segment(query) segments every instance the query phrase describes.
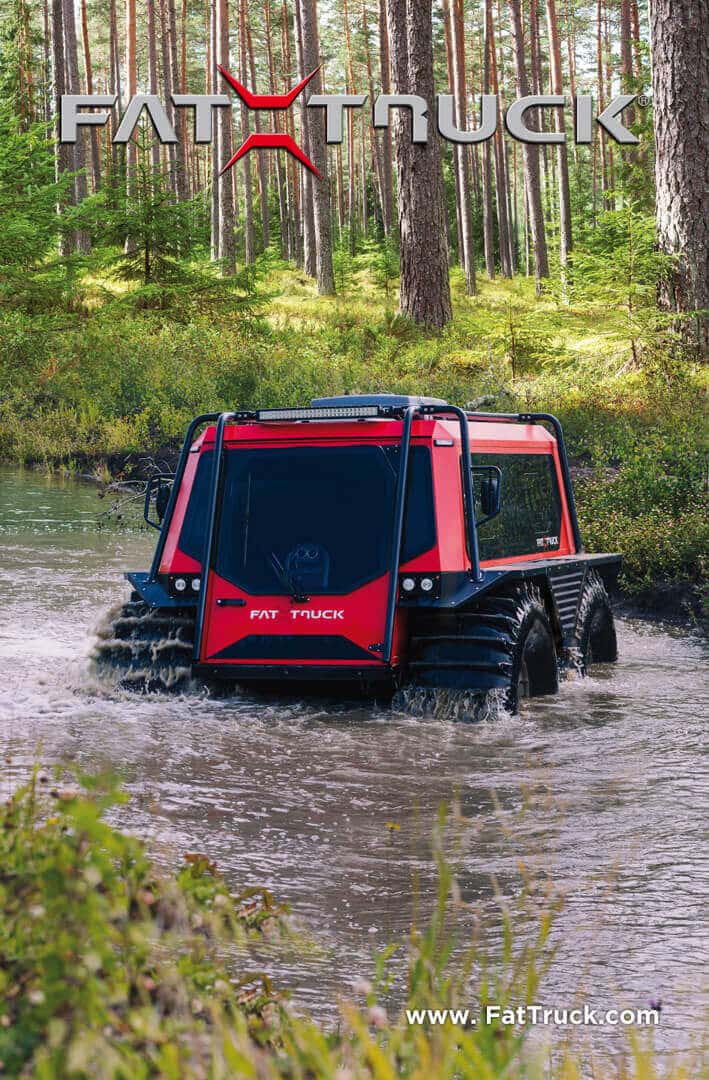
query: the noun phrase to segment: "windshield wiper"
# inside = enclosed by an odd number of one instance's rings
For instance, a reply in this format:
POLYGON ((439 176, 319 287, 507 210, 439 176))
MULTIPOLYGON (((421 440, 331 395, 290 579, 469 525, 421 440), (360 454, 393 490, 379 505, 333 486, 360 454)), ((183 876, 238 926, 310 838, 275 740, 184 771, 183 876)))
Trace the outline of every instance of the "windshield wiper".
POLYGON ((295 602, 307 602, 309 598, 298 586, 291 576, 279 560, 275 552, 271 552, 269 558, 270 564, 275 574, 280 582, 287 590, 295 602))

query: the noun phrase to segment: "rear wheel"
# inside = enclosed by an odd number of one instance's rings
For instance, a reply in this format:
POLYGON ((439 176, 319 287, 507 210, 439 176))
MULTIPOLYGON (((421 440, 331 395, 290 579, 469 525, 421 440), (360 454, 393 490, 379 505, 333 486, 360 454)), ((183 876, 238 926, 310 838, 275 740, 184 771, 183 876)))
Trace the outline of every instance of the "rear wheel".
MULTIPOLYGON (((409 663, 410 682, 407 691, 429 689, 432 695, 444 689, 448 698, 456 691, 466 703, 474 693, 481 699, 501 700, 507 710, 515 711, 521 698, 557 692, 559 672, 554 638, 546 609, 539 590, 527 583, 483 598, 474 610, 460 614, 416 615, 410 645, 411 653, 409 663)), ((474 717, 488 715, 489 709, 480 701, 481 707, 467 710, 474 717)))
POLYGON ((572 658, 584 674, 591 664, 617 661, 617 641, 613 614, 608 595, 603 581, 596 571, 590 570, 586 578, 581 595, 572 651, 572 658))
POLYGON ((517 611, 518 621, 514 638, 510 684, 507 694, 507 705, 514 712, 517 708, 520 700, 558 692, 559 672, 554 638, 546 609, 538 590, 528 585, 521 592, 517 611))
POLYGON ((191 678, 191 666, 194 635, 194 615, 189 611, 163 611, 150 608, 143 600, 131 600, 109 613, 105 621, 97 630, 98 639, 92 654, 94 667, 99 676, 112 679, 119 687, 143 693, 158 691, 176 692, 185 689, 191 678))

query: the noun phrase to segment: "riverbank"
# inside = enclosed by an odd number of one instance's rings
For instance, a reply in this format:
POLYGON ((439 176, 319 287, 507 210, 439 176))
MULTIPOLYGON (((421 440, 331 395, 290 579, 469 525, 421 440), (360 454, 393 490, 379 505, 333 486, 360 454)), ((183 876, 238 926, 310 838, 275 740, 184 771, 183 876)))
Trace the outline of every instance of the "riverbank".
POLYGON ((247 286, 227 302, 154 287, 148 290, 104 280, 90 263, 81 278, 70 310, 15 311, 0 313, 0 458, 6 461, 118 476, 136 475, 173 458, 189 420, 196 414, 225 408, 303 404, 313 396, 369 390, 433 394, 456 402, 483 401, 486 409, 551 411, 561 418, 576 471, 577 500, 584 538, 589 550, 619 550, 624 554, 623 591, 639 607, 657 606, 679 618, 702 616, 705 595, 707 538, 704 396, 707 374, 662 344, 653 326, 623 309, 581 294, 570 304, 553 287, 539 300, 530 281, 480 281, 479 296, 467 298, 454 271, 455 322, 439 336, 428 335, 394 313, 396 288, 371 252, 342 264, 339 297, 322 299, 304 276, 269 257, 261 260, 247 286))

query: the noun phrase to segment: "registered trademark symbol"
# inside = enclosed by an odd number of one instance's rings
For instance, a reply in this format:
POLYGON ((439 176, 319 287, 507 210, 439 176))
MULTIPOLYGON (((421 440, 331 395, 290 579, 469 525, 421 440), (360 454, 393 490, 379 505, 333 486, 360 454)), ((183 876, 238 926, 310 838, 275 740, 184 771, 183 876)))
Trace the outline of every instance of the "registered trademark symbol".
POLYGON ((638 97, 638 105, 642 108, 644 108, 650 104, 650 98, 644 94, 643 94, 638 97))

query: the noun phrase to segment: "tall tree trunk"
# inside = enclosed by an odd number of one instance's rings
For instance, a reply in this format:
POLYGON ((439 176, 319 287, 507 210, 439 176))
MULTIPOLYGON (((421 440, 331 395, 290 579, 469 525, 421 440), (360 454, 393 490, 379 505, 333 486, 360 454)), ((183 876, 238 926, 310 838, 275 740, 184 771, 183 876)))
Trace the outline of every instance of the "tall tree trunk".
MULTIPOLYGON (((388 210, 384 193, 385 183, 383 172, 382 140, 379 132, 375 130, 371 124, 367 124, 369 135, 370 149, 374 164, 376 188, 380 206, 382 219, 382 226, 386 236, 390 230, 391 222, 386 220, 388 210)), ((373 78, 373 69, 369 35, 369 31, 367 11, 367 0, 362 0, 362 33, 365 51, 365 57, 369 96, 369 103, 373 102, 375 97, 373 78)))
MULTIPOLYGON (((60 142, 58 128, 62 95, 67 92, 64 53, 64 37, 62 0, 51 0, 51 21, 54 95, 54 107, 57 129, 57 138, 55 152, 55 169, 57 182, 61 181, 65 173, 70 172, 73 167, 73 157, 70 144, 60 142)), ((74 237, 62 228, 60 233, 59 250, 62 256, 70 255, 74 246, 74 237)), ((58 201, 57 210, 61 218, 63 209, 71 199, 61 195, 58 201)))
MULTIPOLYGON (((633 38, 631 0, 620 0, 620 45, 621 67, 621 88, 624 93, 632 92, 633 72, 633 38)), ((632 125, 636 116, 632 104, 625 109, 624 120, 625 125, 632 125)))
MULTIPOLYGON (((87 94, 93 94, 93 73, 88 29, 87 8, 86 0, 81 0, 81 17, 82 37, 86 90, 87 94)), ((92 189, 95 193, 99 189, 101 182, 100 142, 100 132, 95 126, 90 129, 90 140, 92 175, 92 189)))
MULTIPOLYGON (((495 174, 495 187, 498 228, 498 236, 501 272, 504 277, 510 278, 514 275, 510 254, 511 246, 507 196, 508 180, 504 147, 504 139, 499 122, 493 139, 495 174)), ((499 113, 503 113, 499 85, 492 8, 492 0, 486 0, 486 30, 489 52, 491 91, 497 98, 499 113)))
MULTIPOLYGON (((360 225, 362 236, 366 239, 368 235, 369 224, 368 201, 367 175, 368 171, 367 166, 367 134, 365 130, 365 125, 363 122, 360 126, 360 173, 359 177, 360 183, 360 225)), ((369 167, 374 168, 373 159, 369 167)))
MULTIPOLYGON (((455 190, 455 206, 456 240, 455 253, 450 243, 450 225, 447 205, 446 201, 446 226, 448 230, 449 266, 453 265, 456 258, 461 266, 463 265, 463 245, 460 208, 461 204, 461 177, 457 165, 455 148, 452 152, 453 162, 453 171, 455 190)), ((447 93, 453 95, 453 68, 450 8, 449 0, 441 0, 445 42, 446 62, 448 78, 447 93)))
MULTIPOLYGON (((429 121, 428 140, 424 145, 411 142, 408 119, 397 109, 395 134, 398 186, 400 242, 400 303, 402 312, 417 322, 435 328, 442 328, 452 317, 440 144, 434 123, 429 121)), ((415 93, 426 99, 429 117, 435 118, 432 37, 431 0, 387 0, 387 8, 393 90, 396 94, 415 93)))
MULTIPOLYGON (((219 206, 218 255, 223 264, 225 275, 234 274, 236 267, 234 228, 235 224, 233 180, 230 170, 218 178, 219 206)), ((228 0, 216 0, 216 63, 229 71, 229 19, 228 0)), ((218 118, 219 159, 221 169, 229 161, 233 154, 232 122, 230 110, 223 108, 217 110, 218 118)))
MULTIPOLYGON (((109 92, 116 95, 116 108, 111 110, 110 117, 107 128, 109 139, 112 140, 117 127, 116 109, 119 115, 122 111, 122 102, 118 37, 118 28, 116 4, 116 0, 109 0, 109 92)), ((110 140, 110 152, 111 170, 116 171, 118 160, 118 147, 110 140)))
MULTIPOLYGON (((598 102, 598 112, 602 111, 605 105, 603 51, 603 38, 602 34, 603 22, 603 0, 597 0, 596 25, 596 71, 598 102)), ((603 209, 609 209, 609 203, 607 197, 607 146, 605 133, 600 130, 597 136, 599 145, 600 173, 600 187, 603 194, 603 209)))
POLYGON ((707 183, 707 119, 706 104, 709 97, 709 69, 706 52, 709 39, 709 8, 703 0, 653 0, 651 7, 651 39, 655 145, 656 211, 659 244, 663 251, 674 257, 674 263, 660 289, 660 303, 666 310, 684 314, 696 313, 692 334, 702 357, 709 355, 709 201, 709 187, 707 183))
MULTIPOLYGON (((493 279, 495 275, 495 267, 493 213, 492 170, 491 140, 487 139, 482 143, 482 185, 483 207, 483 233, 486 270, 489 278, 493 279)), ((487 3, 484 14, 485 26, 482 36, 484 44, 483 69, 483 94, 489 94, 491 85, 490 74, 490 45, 487 26, 487 3)))
MULTIPOLYGON (((216 262, 219 258, 219 231, 221 182, 219 178, 220 159, 219 142, 219 121, 217 117, 217 128, 210 147, 210 170, 211 174, 210 201, 210 220, 211 238, 210 249, 211 259, 216 262)), ((209 11, 209 93, 216 93, 218 73, 216 65, 218 48, 217 41, 217 27, 218 19, 217 6, 218 0, 207 0, 209 11)))
MULTIPOLYGON (((458 209, 460 221, 460 232, 462 243, 461 261, 464 269, 467 295, 474 295, 476 291, 475 260, 473 245, 470 169, 470 162, 466 145, 456 144, 454 149, 456 170, 459 178, 460 203, 458 209)), ((454 114, 456 126, 460 131, 467 127, 466 102, 466 82, 464 53, 463 0, 450 0, 449 9, 452 67, 452 91, 455 105, 454 114)))
MULTIPOLYGON (((320 109, 316 111, 320 114, 313 116, 315 110, 307 110, 308 145, 310 158, 321 177, 312 177, 313 216, 316 241, 316 272, 318 291, 322 296, 335 294, 335 285, 332 255, 330 200, 328 174, 327 151, 325 139, 325 118, 320 109)), ((306 74, 320 67, 320 57, 316 0, 295 0, 301 14, 303 61, 306 74)), ((322 93, 322 78, 319 69, 302 94, 306 103, 312 95, 322 93)))
POLYGON ((631 0, 631 15, 633 46, 634 70, 633 74, 635 78, 639 78, 642 71, 642 64, 639 9, 637 0, 631 0))
MULTIPOLYGON (((73 0, 63 0, 63 16, 66 88, 68 94, 79 94, 81 89, 79 79, 75 12, 73 0)), ((74 203, 79 206, 87 195, 85 130, 79 130, 77 141, 73 146, 73 168, 76 172, 74 183, 74 203)), ((91 249, 90 234, 84 230, 78 230, 75 239, 76 250, 87 254, 91 249)))
MULTIPOLYGON (((302 230, 303 268, 306 274, 311 277, 316 277, 317 267, 313 186, 314 177, 308 169, 300 168, 296 174, 299 182, 302 230)), ((298 75, 300 81, 313 69, 307 69, 304 53, 303 18, 303 6, 300 0, 294 0, 294 11, 295 41, 298 75)), ((304 152, 312 159, 309 143, 310 127, 305 92, 299 98, 301 105, 301 141, 304 152)))
MULTIPOLYGON (((562 267, 567 265, 572 247, 572 230, 567 143, 560 143, 557 147, 558 181, 559 187, 560 259, 562 267)), ((551 88, 554 95, 564 95, 561 57, 561 45, 555 4, 555 0, 546 0, 546 11, 550 50, 551 88)), ((555 131, 564 132, 564 117, 563 110, 555 110, 555 131)))
MULTIPOLYGON (((525 183, 527 190, 530 228, 534 247, 535 277, 538 291, 541 291, 541 280, 549 276, 549 271, 541 193, 538 145, 523 143, 523 160, 525 183)), ((519 97, 527 96, 529 91, 525 60, 525 54, 520 0, 508 0, 513 41, 513 51, 517 93, 519 97)))
MULTIPOLYGON (((288 191, 290 201, 292 249, 292 256, 298 266, 304 267, 303 232, 303 213, 300 195, 299 178, 303 171, 288 154, 286 169, 289 176, 288 191)), ((283 0, 281 11, 281 28, 283 68, 283 90, 287 91, 293 83, 294 72, 293 67, 287 1, 283 0)), ((295 134, 295 122, 293 110, 288 110, 285 117, 286 129, 292 138, 295 134)))
MULTIPOLYGON (((354 113, 353 109, 347 109, 347 145, 348 179, 347 209, 349 234, 349 253, 354 256, 356 252, 355 203, 355 136, 354 113)), ((356 90, 353 68, 351 38, 349 24, 348 0, 343 0, 343 22, 345 45, 346 69, 346 89, 348 94, 354 94, 356 90)))
MULTIPOLYGON (((137 91, 136 42, 136 0, 126 0, 125 14, 126 26, 125 58, 126 78, 126 94, 129 101, 137 91)), ((137 155, 137 149, 135 139, 132 135, 127 144, 126 151, 126 181, 128 197, 132 197, 135 190, 137 155)), ((131 239, 126 238, 126 251, 131 250, 132 244, 131 239)))
MULTIPOLYGON (((575 102, 577 90, 576 69, 576 38, 573 11, 570 7, 569 0, 564 1, 566 44, 569 75, 569 88, 571 100, 575 102)), ((571 146, 575 165, 578 165, 578 147, 574 139, 571 146)))
MULTIPOLYGON (((292 250, 290 238, 290 225, 287 202, 286 183, 284 175, 284 165, 281 153, 275 155, 276 186, 278 195, 279 218, 280 228, 280 244, 281 258, 292 258, 292 250)), ((270 0, 265 0, 264 12, 267 58, 267 63, 269 74, 269 90, 271 94, 277 93, 276 75, 273 50, 272 33, 272 20, 270 0)), ((276 130, 275 114, 271 112, 271 132, 276 130)))
MULTIPOLYGON (((159 8, 162 79, 166 111, 170 121, 174 123, 174 111, 170 96, 172 91, 177 89, 172 82, 172 68, 170 54, 170 21, 168 9, 168 0, 158 0, 159 8)), ((161 153, 166 156, 170 179, 170 186, 176 198, 178 190, 177 148, 173 142, 163 147, 161 153)))
MULTIPOLYGON (((255 257, 255 240, 251 162, 252 158, 248 153, 242 160, 242 170, 244 190, 244 229, 245 261, 247 265, 253 264, 255 257)), ((241 78, 244 83, 248 83, 247 33, 246 27, 247 13, 247 0, 240 0, 238 16, 239 22, 239 60, 241 78)), ((250 111, 242 100, 240 112, 241 122, 241 137, 243 142, 248 139, 250 132, 250 111)))
MULTIPOLYGON (((192 173, 190 161, 190 148, 188 142, 187 112, 183 107, 176 111, 178 136, 182 142, 185 173, 185 181, 186 197, 189 198, 196 184, 193 184, 192 173)), ((180 38, 180 56, 179 87, 180 93, 186 94, 187 90, 187 0, 182 0, 181 11, 180 38)))
MULTIPOLYGON (((391 130, 387 127, 382 134, 382 182, 383 225, 385 236, 389 235, 394 225, 393 167, 391 130)), ((379 0, 379 37, 380 81, 382 93, 387 94, 391 92, 389 45, 386 6, 386 0, 379 0)))
MULTIPOLYGON (((170 87, 172 92, 176 93, 180 92, 180 82, 178 56, 177 23, 175 5, 175 0, 166 0, 167 6, 169 42, 170 87)), ((174 145, 175 153, 176 194, 179 201, 186 201, 189 197, 189 188, 185 152, 184 133, 174 145)), ((170 104, 169 113, 173 126, 177 127, 176 111, 170 104)), ((186 121, 185 109, 181 109, 180 130, 186 121)))
MULTIPOLYGON (((151 95, 158 95, 158 79, 156 35, 155 0, 146 0, 147 16, 148 77, 148 88, 151 95)), ((151 147, 151 157, 153 173, 157 176, 160 170, 160 144, 153 132, 151 147)))
MULTIPOLYGON (((269 159, 264 153, 258 152, 257 161, 261 215, 262 223, 261 227, 262 243, 262 250, 266 250, 270 244, 270 230, 268 192, 269 159)), ((254 51, 250 25, 247 0, 244 0, 247 44, 249 59, 249 67, 251 86, 254 91, 256 87, 256 76, 254 51)), ((254 116, 255 130, 260 133, 261 129, 261 122, 258 110, 254 116)))
MULTIPOLYGON (((606 3, 604 23, 605 42, 604 46, 605 64, 605 93, 607 102, 612 101, 612 78, 613 74, 611 48, 610 14, 606 3)), ((608 198, 609 206, 612 211, 616 210, 615 189, 614 142, 609 140, 607 144, 608 177, 609 189, 608 198)))
POLYGON ((51 62, 50 49, 51 45, 50 26, 49 0, 43 0, 42 5, 43 31, 43 75, 42 84, 43 106, 43 119, 46 124, 50 123, 52 115, 51 72, 51 62))
MULTIPOLYGON (((529 0, 529 48, 531 83, 531 94, 540 95, 544 92, 542 73, 542 64, 540 43, 539 6, 538 0, 529 0)), ((533 109, 527 115, 528 126, 536 130, 543 130, 545 118, 543 110, 533 109)), ((548 145, 542 144, 539 154, 540 160, 540 166, 546 183, 548 166, 547 157, 548 145)), ((524 22, 523 5, 521 11, 523 28, 524 22)))

